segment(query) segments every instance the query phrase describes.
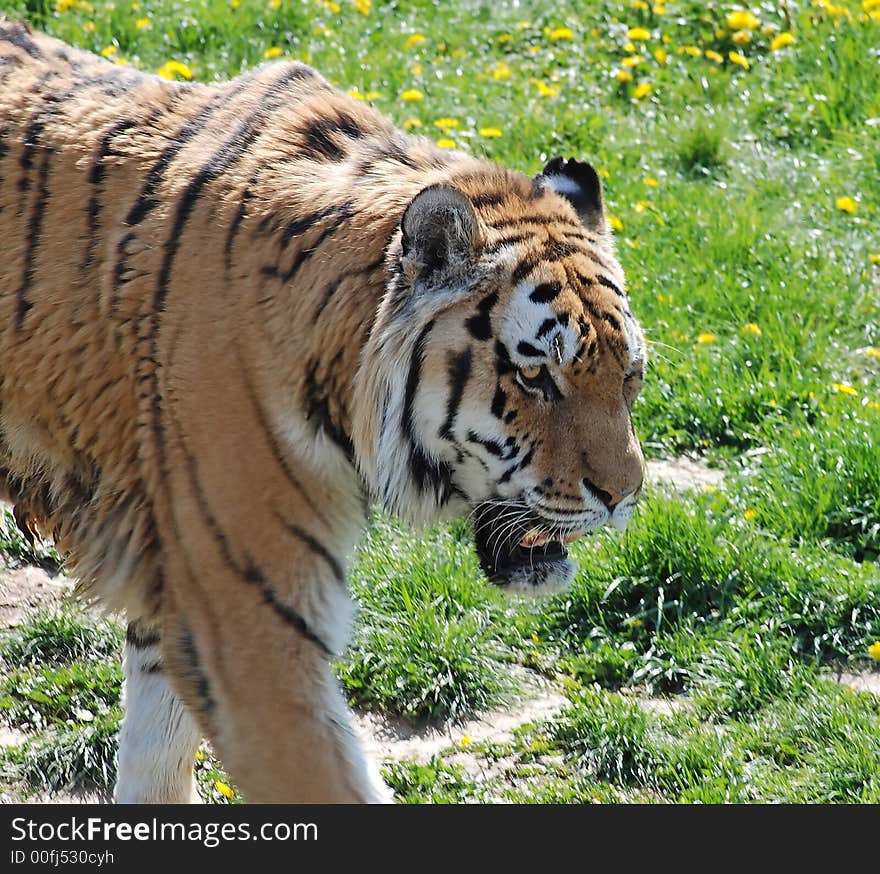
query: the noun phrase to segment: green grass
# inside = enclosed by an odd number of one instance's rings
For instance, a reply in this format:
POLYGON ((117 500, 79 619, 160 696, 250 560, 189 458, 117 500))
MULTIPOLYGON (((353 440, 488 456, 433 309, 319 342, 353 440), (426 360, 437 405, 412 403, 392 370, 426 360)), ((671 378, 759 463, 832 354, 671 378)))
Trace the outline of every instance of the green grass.
MULTIPOLYGON (((855 0, 820 7, 806 1, 751 6, 760 23, 744 44, 727 19, 735 3, 560 0, 373 3, 270 0, 147 0, 119 3, 0 0, 0 8, 71 42, 154 72, 172 59, 187 65, 197 82, 232 76, 274 55, 307 60, 337 85, 372 101, 398 124, 533 174, 555 153, 589 158, 600 171, 633 304, 649 338, 650 367, 635 419, 648 456, 696 452, 726 470, 718 492, 649 492, 624 537, 605 532, 574 548, 582 567, 569 593, 539 602, 507 601, 481 578, 465 524, 411 533, 378 514, 361 545, 351 583, 360 611, 350 651, 336 667, 345 693, 354 705, 413 721, 457 721, 490 708, 515 709, 517 677, 534 670, 566 690, 571 703, 562 713, 501 743, 474 745, 466 753, 481 767, 464 769, 458 747, 421 761, 385 762, 385 776, 403 802, 880 802, 880 715, 877 698, 840 688, 827 680, 829 670, 870 668, 869 647, 880 638, 880 129, 880 24, 855 0), (659 712, 646 696, 669 696, 673 713, 659 712), (773 51, 773 39, 786 30, 794 43, 773 51), (837 206, 843 196, 857 203, 854 214, 837 206), (730 61, 733 50, 747 58, 748 68, 730 61)), ((112 781, 114 734, 119 717, 119 628, 69 611, 35 616, 0 638, 0 717, 27 737, 0 757, 4 784, 29 790, 112 781)), ((26 541, 7 513, 0 543, 8 563, 53 565, 56 555, 26 541)), ((196 771, 205 798, 224 803, 222 766, 206 754, 196 771)))

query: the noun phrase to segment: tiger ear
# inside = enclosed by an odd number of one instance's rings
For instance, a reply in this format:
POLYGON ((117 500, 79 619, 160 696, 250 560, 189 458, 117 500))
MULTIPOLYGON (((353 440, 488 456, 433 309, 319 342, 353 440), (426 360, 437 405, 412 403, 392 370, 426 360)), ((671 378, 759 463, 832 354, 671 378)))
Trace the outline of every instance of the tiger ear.
POLYGON ((410 263, 420 277, 424 278, 440 271, 456 271, 464 268, 472 262, 479 235, 479 223, 472 204, 462 193, 447 185, 437 184, 423 189, 410 203, 405 211, 401 222, 403 255, 410 263))
POLYGON ((577 212, 582 222, 587 228, 598 231, 605 227, 601 182, 595 169, 588 163, 572 159, 566 159, 555 157, 547 163, 541 173, 535 177, 534 182, 540 188, 553 191, 568 199, 577 212))

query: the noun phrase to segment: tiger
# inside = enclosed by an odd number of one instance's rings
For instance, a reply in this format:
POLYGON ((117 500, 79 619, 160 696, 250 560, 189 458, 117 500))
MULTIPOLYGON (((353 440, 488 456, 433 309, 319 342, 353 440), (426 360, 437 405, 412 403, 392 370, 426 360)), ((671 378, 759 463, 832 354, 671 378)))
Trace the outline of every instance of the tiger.
POLYGON ((124 701, 114 796, 117 803, 197 802, 193 759, 205 737, 250 802, 389 802, 393 796, 365 753, 332 670, 350 635, 355 610, 345 577, 374 503, 414 526, 469 515, 480 565, 488 580, 511 593, 540 593, 566 587, 576 572, 567 545, 608 523, 623 528, 642 491, 645 461, 630 411, 645 379, 646 353, 642 329, 632 313, 596 170, 581 159, 554 157, 534 177, 403 132, 375 108, 339 90, 304 63, 278 59, 220 83, 177 82, 115 64, 10 20, 0 21, 0 486, 22 526, 53 540, 88 597, 125 616, 124 701))

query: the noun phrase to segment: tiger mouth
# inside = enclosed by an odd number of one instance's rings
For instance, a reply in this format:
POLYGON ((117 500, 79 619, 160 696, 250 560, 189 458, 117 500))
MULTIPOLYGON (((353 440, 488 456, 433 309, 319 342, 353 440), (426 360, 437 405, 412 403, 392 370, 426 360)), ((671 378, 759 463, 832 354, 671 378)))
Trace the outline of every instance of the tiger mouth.
POLYGON ((474 541, 482 570, 490 581, 502 588, 521 591, 548 590, 564 588, 573 576, 574 566, 568 557, 568 545, 580 537, 580 533, 551 530, 549 525, 526 506, 488 502, 478 508, 474 514, 474 541))

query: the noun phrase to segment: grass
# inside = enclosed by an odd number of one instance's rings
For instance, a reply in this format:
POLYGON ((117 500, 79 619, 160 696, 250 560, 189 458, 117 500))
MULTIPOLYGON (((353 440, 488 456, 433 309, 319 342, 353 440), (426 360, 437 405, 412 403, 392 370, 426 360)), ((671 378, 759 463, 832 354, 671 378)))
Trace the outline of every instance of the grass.
MULTIPOLYGON (((571 0, 458 4, 268 0, 147 0, 112 4, 74 0, 0 0, 0 12, 22 15, 41 29, 130 65, 202 81, 230 76, 274 56, 305 59, 340 87, 374 103, 400 125, 533 174, 555 153, 589 158, 600 170, 633 305, 650 339, 650 368, 634 417, 649 457, 689 452, 725 469, 724 486, 712 492, 652 490, 623 537, 603 533, 574 549, 582 567, 569 593, 539 602, 508 601, 482 580, 464 523, 413 533, 377 513, 360 549, 350 585, 361 609, 352 644, 336 671, 352 704, 415 722, 461 720, 491 708, 513 708, 521 673, 536 670, 567 691, 566 710, 505 740, 468 749, 469 769, 455 745, 424 761, 386 762, 384 774, 402 802, 877 802, 880 798, 880 715, 877 698, 837 687, 828 672, 869 669, 880 633, 880 238, 880 8, 871 2, 752 4, 760 25, 744 35, 727 17, 742 4, 571 0), (781 33, 792 33, 793 43, 772 48, 781 33)), ((120 629, 71 611, 38 614, 0 638, 0 718, 25 733, 25 741, 0 755, 4 783, 29 790, 112 781, 114 734, 118 721, 120 629)), ((28 543, 7 514, 0 545, 10 565, 58 560, 28 543)), ((227 802, 229 778, 206 751, 196 773, 206 798, 227 802)))

